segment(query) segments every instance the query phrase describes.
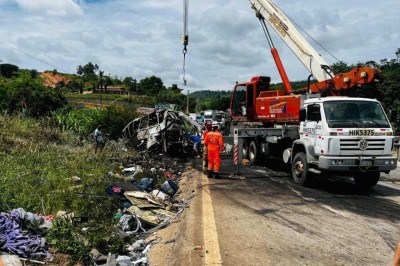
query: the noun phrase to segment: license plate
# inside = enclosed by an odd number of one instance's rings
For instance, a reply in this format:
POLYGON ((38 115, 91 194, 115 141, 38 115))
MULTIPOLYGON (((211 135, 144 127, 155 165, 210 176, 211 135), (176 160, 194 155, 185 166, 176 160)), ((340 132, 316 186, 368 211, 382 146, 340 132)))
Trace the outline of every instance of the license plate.
POLYGON ((374 130, 362 129, 358 129, 356 130, 349 130, 349 135, 352 136, 371 136, 375 135, 375 134, 374 130))
POLYGON ((373 165, 373 161, 369 160, 361 160, 360 162, 360 166, 368 167, 373 165))

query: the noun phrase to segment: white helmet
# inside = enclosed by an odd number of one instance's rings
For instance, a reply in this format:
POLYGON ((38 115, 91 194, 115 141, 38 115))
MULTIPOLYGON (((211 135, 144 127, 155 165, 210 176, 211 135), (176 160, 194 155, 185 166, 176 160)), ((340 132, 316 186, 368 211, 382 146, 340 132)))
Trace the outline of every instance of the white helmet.
POLYGON ((214 127, 218 127, 218 122, 217 121, 213 121, 212 124, 213 129, 214 127))

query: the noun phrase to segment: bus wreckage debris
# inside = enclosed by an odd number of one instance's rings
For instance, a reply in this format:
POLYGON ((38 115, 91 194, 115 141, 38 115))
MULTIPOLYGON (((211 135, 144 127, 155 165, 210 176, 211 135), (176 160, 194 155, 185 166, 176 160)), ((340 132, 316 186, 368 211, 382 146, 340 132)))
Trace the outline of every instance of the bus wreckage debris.
POLYGON ((202 130, 202 126, 182 112, 173 111, 168 109, 164 109, 162 110, 157 110, 143 117, 137 118, 129 123, 122 131, 124 139, 127 140, 129 146, 138 150, 146 150, 159 149, 166 154, 171 149, 177 152, 188 147, 188 135, 193 134, 200 135, 202 130))

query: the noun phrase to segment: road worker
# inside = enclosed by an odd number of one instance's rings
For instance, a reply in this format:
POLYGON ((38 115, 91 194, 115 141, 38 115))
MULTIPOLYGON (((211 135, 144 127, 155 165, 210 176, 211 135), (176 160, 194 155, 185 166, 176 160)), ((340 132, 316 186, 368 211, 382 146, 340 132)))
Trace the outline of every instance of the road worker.
POLYGON ((212 131, 208 133, 204 141, 204 143, 207 147, 208 153, 208 176, 209 178, 213 177, 215 178, 219 178, 220 160, 220 154, 224 147, 222 136, 222 135, 218 130, 218 122, 214 121, 213 123, 212 121, 212 131))
POLYGON ((105 139, 102 131, 101 130, 101 125, 98 125, 94 132, 94 136, 96 143, 95 150, 95 152, 96 154, 99 149, 101 153, 102 152, 104 148, 105 144, 105 139))
POLYGON ((205 130, 203 134, 202 134, 203 152, 203 159, 202 166, 204 174, 208 174, 208 154, 207 145, 205 145, 204 141, 209 132, 211 132, 212 128, 211 123, 205 123, 205 130))
POLYGON ((392 266, 400 266, 400 241, 399 241, 396 246, 393 259, 392 266))

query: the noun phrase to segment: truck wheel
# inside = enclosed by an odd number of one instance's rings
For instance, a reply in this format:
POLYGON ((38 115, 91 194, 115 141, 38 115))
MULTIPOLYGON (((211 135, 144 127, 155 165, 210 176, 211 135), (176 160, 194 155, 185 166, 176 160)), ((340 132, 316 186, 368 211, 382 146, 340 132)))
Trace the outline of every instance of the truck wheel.
POLYGON ((302 186, 308 186, 312 182, 312 178, 308 172, 308 165, 305 153, 301 152, 299 152, 295 154, 292 164, 291 169, 292 175, 295 183, 302 186))
POLYGON ((368 172, 364 173, 359 173, 354 176, 354 181, 356 186, 363 189, 367 189, 372 187, 376 185, 378 183, 380 176, 380 172, 368 172))
POLYGON ((247 159, 248 158, 249 150, 249 145, 247 141, 245 140, 243 140, 242 147, 242 157, 243 159, 247 159))
POLYGON ((249 147, 248 151, 248 155, 250 163, 251 164, 255 164, 257 160, 257 151, 258 153, 257 148, 257 146, 255 142, 253 141, 251 141, 249 147))

